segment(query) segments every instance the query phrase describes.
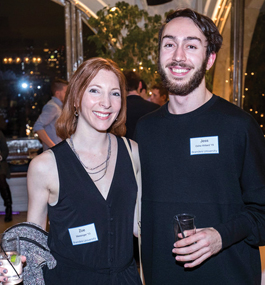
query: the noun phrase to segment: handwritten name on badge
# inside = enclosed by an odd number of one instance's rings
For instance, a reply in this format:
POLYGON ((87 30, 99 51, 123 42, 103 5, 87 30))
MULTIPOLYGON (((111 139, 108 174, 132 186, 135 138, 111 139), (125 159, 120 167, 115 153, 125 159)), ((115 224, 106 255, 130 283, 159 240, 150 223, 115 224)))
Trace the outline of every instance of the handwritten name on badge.
POLYGON ((204 137, 194 138, 190 138, 190 155, 194 155, 211 154, 219 154, 219 143, 218 136, 212 136, 208 137, 204 137))
POLYGON ((73 245, 77 245, 89 243, 98 241, 98 238, 96 230, 95 225, 94 223, 83 226, 74 228, 70 228, 68 229, 71 239, 73 245))

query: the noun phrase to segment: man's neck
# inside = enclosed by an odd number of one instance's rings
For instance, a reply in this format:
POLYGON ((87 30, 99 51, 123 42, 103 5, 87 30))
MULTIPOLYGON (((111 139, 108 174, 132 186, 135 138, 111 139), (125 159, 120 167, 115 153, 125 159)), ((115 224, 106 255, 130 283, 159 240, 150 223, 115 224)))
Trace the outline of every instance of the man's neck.
POLYGON ((169 95, 170 101, 169 99, 168 110, 171 114, 185 114, 193 111, 197 109, 203 105, 212 98, 212 93, 208 90, 205 88, 198 88, 193 91, 193 92, 189 94, 184 96, 180 95, 169 95))
POLYGON ((135 90, 127 92, 127 96, 133 95, 137 95, 140 96, 137 90, 135 90))

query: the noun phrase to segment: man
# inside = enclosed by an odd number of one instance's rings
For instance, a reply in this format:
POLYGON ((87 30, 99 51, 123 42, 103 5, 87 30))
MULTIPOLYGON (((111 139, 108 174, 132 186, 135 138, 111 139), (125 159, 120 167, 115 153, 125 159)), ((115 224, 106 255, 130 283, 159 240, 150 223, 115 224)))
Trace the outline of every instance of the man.
POLYGON ((126 129, 127 127, 126 137, 132 139, 137 121, 143 116, 159 108, 160 106, 151 102, 145 100, 138 94, 140 94, 140 90, 142 87, 142 83, 139 76, 136 72, 130 71, 124 71, 124 74, 126 79, 127 101, 127 110, 126 129))
POLYGON ((222 38, 213 22, 208 18, 189 9, 182 9, 170 14, 160 32, 159 51, 159 71, 165 85, 169 91, 169 102, 156 111, 139 120, 136 130, 136 139, 139 145, 142 173, 142 251, 144 275, 147 285, 176 284, 211 284, 224 285, 261 284, 261 267, 258 247, 265 244, 265 142, 260 128, 252 117, 234 105, 208 91, 205 85, 205 71, 211 68, 222 43, 222 38), (181 213, 188 213, 196 216, 195 222, 197 229, 194 236, 185 231, 186 237, 176 242, 174 240, 173 225, 173 216, 181 213))
POLYGON ((168 90, 160 84, 156 84, 151 87, 151 94, 150 101, 159 105, 162 106, 168 101, 168 90))
POLYGON ((0 194, 3 199, 4 203, 5 208, 6 206, 5 213, 5 222, 9 222, 12 221, 12 197, 11 193, 10 188, 6 180, 6 178, 10 178, 10 172, 8 164, 6 160, 8 156, 9 152, 8 146, 6 142, 6 139, 2 131, 0 129, 0 194))
POLYGON ((148 100, 149 98, 149 96, 147 92, 147 86, 145 82, 143 82, 145 81, 141 79, 140 81, 142 86, 140 90, 139 94, 143 99, 148 100))
POLYGON ((51 89, 53 96, 49 102, 43 107, 42 112, 35 123, 33 129, 38 134, 39 138, 42 142, 43 146, 43 151, 47 150, 47 149, 52 147, 61 141, 61 140, 56 134, 55 124, 61 113, 66 91, 68 85, 67 81, 61 79, 57 79, 52 82, 51 89))

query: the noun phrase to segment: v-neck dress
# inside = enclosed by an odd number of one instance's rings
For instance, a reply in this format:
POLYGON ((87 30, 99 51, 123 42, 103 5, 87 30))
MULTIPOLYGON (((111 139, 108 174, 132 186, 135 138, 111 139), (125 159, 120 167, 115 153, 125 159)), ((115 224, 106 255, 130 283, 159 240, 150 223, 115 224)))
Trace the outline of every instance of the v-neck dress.
POLYGON ((133 257, 133 226, 134 212, 137 194, 137 186, 130 158, 123 140, 117 136, 118 150, 114 174, 107 198, 105 200, 66 141, 60 143, 52 148, 57 164, 60 185, 58 203, 54 206, 48 206, 48 214, 50 222, 50 229, 48 242, 51 252, 57 261, 57 265, 53 270, 44 269, 45 285, 74 284, 127 285, 142 284, 133 257), (82 244, 81 235, 87 225, 92 228, 90 233, 92 238, 87 240, 82 244), (80 232, 80 236, 71 234, 76 230, 80 232))

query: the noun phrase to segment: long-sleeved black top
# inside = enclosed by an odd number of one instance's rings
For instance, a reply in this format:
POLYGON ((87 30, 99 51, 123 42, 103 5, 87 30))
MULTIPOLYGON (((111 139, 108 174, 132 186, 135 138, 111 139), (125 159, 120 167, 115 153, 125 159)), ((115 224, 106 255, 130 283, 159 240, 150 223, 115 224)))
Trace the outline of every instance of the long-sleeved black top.
POLYGON ((207 103, 194 111, 183 115, 174 115, 169 113, 166 105, 140 120, 136 129, 136 140, 139 145, 142 173, 143 192, 142 197, 142 248, 144 272, 147 285, 166 284, 248 284, 260 284, 261 274, 261 267, 258 246, 265 244, 265 140, 260 128, 253 118, 239 108, 223 99, 214 95, 207 103), (175 262, 172 250, 174 241, 173 226, 173 216, 184 212, 196 215, 196 228, 213 227, 221 234, 223 249, 217 255, 212 257, 196 268, 189 270, 184 270, 183 266, 175 262))

